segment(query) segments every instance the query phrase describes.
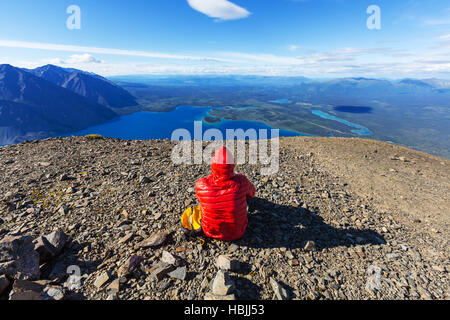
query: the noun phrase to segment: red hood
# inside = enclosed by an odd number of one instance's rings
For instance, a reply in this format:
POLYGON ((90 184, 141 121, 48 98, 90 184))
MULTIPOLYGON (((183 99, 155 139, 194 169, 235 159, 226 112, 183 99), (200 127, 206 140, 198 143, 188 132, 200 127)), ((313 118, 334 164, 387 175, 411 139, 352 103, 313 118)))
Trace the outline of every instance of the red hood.
POLYGON ((211 169, 215 179, 221 181, 231 179, 234 175, 234 167, 235 169, 234 159, 233 155, 232 155, 225 146, 217 150, 212 160, 211 169))

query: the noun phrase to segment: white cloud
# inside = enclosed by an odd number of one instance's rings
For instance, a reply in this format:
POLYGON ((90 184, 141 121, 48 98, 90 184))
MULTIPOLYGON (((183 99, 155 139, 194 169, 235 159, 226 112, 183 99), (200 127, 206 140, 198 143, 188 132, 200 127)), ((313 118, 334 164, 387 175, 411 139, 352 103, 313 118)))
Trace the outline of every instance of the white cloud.
POLYGON ((46 64, 58 65, 62 65, 66 63, 63 59, 57 58, 50 58, 48 59, 43 59, 42 62, 46 64))
POLYGON ((80 63, 102 63, 102 61, 97 59, 93 56, 89 54, 85 53, 87 54, 75 55, 71 55, 69 59, 68 58, 67 63, 75 63, 73 64, 80 63))
MULTIPOLYGON (((247 57, 247 62, 236 64, 229 63, 219 64, 206 61, 198 61, 186 63, 167 62, 163 63, 151 62, 124 62, 106 61, 102 63, 76 64, 65 63, 69 59, 53 59, 57 61, 64 61, 63 67, 74 68, 96 73, 105 76, 142 74, 165 75, 205 75, 209 74, 220 75, 248 75, 271 76, 304 76, 312 78, 335 77, 352 77, 356 76, 371 77, 402 78, 408 77, 423 78, 439 78, 450 79, 450 65, 447 56, 439 57, 431 57, 426 55, 414 56, 409 59, 383 59, 377 61, 354 59, 353 61, 335 60, 327 53, 308 55, 300 57, 293 61, 284 61, 280 57, 239 54, 242 58, 247 57), (250 57, 259 58, 254 60, 250 57)), ((18 61, 10 58, 0 63, 9 63, 18 67, 33 68, 47 64, 47 61, 18 61)))
POLYGON ((70 65, 85 64, 83 65, 90 64, 97 64, 104 63, 104 61, 97 59, 93 56, 89 54, 82 54, 78 55, 76 54, 75 55, 71 55, 68 59, 54 58, 52 58, 42 59, 41 62, 46 64, 61 65, 67 65, 72 64, 70 65))
POLYGON ((233 20, 245 18, 251 15, 249 11, 227 0, 187 0, 188 4, 195 10, 200 12, 210 17, 215 18, 221 20, 233 20))
POLYGON ((66 45, 46 43, 17 41, 0 40, 0 47, 22 48, 55 51, 64 51, 73 52, 90 53, 101 54, 130 56, 163 59, 188 60, 206 60, 222 62, 231 62, 226 59, 219 59, 208 57, 199 56, 177 55, 165 53, 159 53, 142 51, 128 50, 108 48, 90 47, 71 45, 66 45))
POLYGON ((295 45, 289 45, 289 50, 292 51, 292 52, 297 50, 298 48, 299 50, 299 46, 295 45))
POLYGON ((450 40, 450 34, 444 34, 446 35, 442 35, 438 37, 438 39, 443 40, 450 40))
POLYGON ((449 47, 445 40, 449 38, 449 34, 444 34, 433 39, 435 45, 440 45, 438 50, 432 47, 426 48, 422 51, 413 53, 392 47, 380 48, 361 48, 349 47, 337 48, 327 51, 309 51, 302 47, 303 51, 288 55, 280 55, 265 53, 229 52, 231 51, 202 53, 197 56, 180 55, 116 49, 97 48, 50 44, 0 41, 0 46, 54 51, 54 56, 44 57, 37 61, 24 61, 12 56, 0 58, 0 63, 8 63, 20 67, 33 68, 49 63, 66 67, 74 68, 92 72, 105 76, 135 74, 150 74, 171 75, 182 74, 186 75, 221 74, 296 76, 303 76, 315 78, 322 77, 338 77, 357 76, 394 78, 407 77, 428 78, 426 77, 450 78, 449 47), (126 59, 114 57, 113 55, 137 57, 145 57, 149 59, 126 59), (65 56, 61 56, 61 52, 73 52, 65 56))

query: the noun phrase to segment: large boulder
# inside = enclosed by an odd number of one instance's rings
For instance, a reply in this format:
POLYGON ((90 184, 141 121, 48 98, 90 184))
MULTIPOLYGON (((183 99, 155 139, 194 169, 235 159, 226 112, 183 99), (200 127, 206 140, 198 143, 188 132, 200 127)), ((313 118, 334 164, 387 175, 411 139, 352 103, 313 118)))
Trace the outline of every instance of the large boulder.
POLYGON ((62 300, 64 297, 64 292, 60 287, 50 286, 44 283, 46 281, 35 282, 23 280, 16 280, 13 285, 12 290, 9 295, 9 300, 62 300))
POLYGON ((0 273, 14 279, 25 280, 33 280, 38 279, 40 275, 39 264, 39 254, 34 249, 33 238, 29 236, 8 236, 0 241, 0 273))
POLYGON ((66 244, 68 239, 67 235, 63 231, 59 230, 51 233, 45 236, 41 236, 34 241, 34 248, 39 254, 41 264, 45 262, 58 255, 62 250, 66 244))
POLYGON ((0 263, 1 263, 17 259, 19 256, 19 249, 24 246, 32 242, 33 238, 30 236, 22 236, 24 237, 16 236, 5 236, 0 242, 0 263))
POLYGON ((13 285, 12 291, 11 291, 9 296, 9 300, 42 300, 42 293, 45 287, 45 286, 34 282, 23 280, 16 280, 13 285))

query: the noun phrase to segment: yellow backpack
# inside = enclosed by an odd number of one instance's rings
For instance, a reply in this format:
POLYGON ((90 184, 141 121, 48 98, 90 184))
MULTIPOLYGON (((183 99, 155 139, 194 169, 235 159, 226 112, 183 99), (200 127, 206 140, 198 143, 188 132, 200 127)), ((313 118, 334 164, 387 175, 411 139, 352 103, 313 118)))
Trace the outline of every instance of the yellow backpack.
POLYGON ((193 235, 197 234, 202 232, 202 228, 201 221, 202 220, 201 207, 199 206, 194 206, 187 209, 186 209, 182 215, 181 220, 181 226, 183 230, 186 234, 193 235))

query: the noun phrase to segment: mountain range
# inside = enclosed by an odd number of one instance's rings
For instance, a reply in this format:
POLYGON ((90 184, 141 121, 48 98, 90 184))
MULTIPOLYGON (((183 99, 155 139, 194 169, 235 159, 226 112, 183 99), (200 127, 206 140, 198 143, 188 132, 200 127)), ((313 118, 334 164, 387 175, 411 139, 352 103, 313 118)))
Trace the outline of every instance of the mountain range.
POLYGON ((87 98, 92 101, 107 107, 114 108, 118 108, 136 106, 137 104, 136 100, 129 92, 105 78, 95 74, 73 69, 62 68, 52 65, 48 65, 31 70, 22 69, 50 82, 58 86, 69 90, 87 98))
POLYGON ((50 65, 31 70, 18 68, 5 64, 0 66, 0 145, 16 143, 29 139, 43 138, 57 134, 68 133, 110 120, 118 115, 112 109, 137 105, 135 98, 125 90, 106 79, 97 75, 73 69, 66 69, 50 65))

